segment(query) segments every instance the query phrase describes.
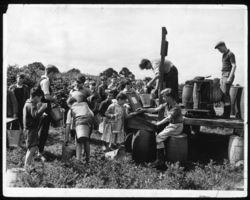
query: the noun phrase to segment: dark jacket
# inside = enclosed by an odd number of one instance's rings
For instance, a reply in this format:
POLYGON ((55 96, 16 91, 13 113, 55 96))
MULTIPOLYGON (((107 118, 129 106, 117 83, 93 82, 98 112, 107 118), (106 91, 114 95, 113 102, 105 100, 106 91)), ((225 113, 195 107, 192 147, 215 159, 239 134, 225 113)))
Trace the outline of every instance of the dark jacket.
POLYGON ((7 90, 7 117, 13 117, 14 114, 18 115, 17 114, 18 108, 18 104, 15 96, 13 91, 9 90, 7 90))

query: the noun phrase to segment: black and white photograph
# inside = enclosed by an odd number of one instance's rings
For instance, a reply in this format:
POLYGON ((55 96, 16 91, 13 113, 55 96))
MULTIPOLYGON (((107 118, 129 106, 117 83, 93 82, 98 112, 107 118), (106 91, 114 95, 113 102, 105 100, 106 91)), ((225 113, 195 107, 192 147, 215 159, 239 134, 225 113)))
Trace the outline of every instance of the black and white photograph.
POLYGON ((238 4, 8 4, 6 11, 3 15, 2 112, 2 189, 4 197, 196 197, 248 197, 248 191, 248 55, 248 9, 246 5, 238 4))

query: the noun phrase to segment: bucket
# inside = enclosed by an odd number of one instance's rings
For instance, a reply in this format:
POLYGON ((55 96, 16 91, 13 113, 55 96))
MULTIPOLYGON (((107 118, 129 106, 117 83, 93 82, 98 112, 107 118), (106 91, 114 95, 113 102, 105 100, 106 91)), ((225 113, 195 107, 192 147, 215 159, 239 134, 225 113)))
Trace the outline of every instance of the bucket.
POLYGON ((245 120, 244 119, 244 89, 243 87, 240 101, 240 113, 241 119, 245 120))
POLYGON ((137 163, 146 162, 151 162, 155 160, 156 158, 156 146, 155 133, 144 130, 140 130, 133 136, 132 143, 132 157, 137 163))
POLYGON ((187 108, 191 108, 193 107, 192 103, 193 105, 193 85, 187 84, 185 84, 183 88, 182 95, 182 102, 186 109, 187 108))
POLYGON ((60 107, 58 106, 53 107, 50 111, 50 113, 52 120, 52 121, 56 122, 62 120, 63 118, 63 113, 60 107))
POLYGON ((244 160, 244 141, 243 137, 239 137, 239 136, 232 135, 231 137, 230 135, 228 150, 228 155, 229 161, 231 164, 235 164, 237 162, 241 160, 244 160))
POLYGON ((52 121, 52 125, 54 128, 63 127, 65 123, 65 118, 64 120, 65 116, 65 109, 61 108, 59 109, 62 111, 60 111, 62 114, 62 119, 58 121, 52 121))
POLYGON ((240 112, 240 103, 241 95, 243 88, 244 87, 238 86, 231 86, 229 93, 230 94, 231 104, 231 115, 235 115, 239 116, 240 112))
POLYGON ((173 136, 169 137, 165 143, 166 159, 166 160, 171 162, 175 162, 180 161, 178 162, 183 162, 187 161, 188 151, 188 144, 187 135, 185 134, 180 134, 182 135, 173 136))
POLYGON ((90 135, 90 129, 88 125, 77 125, 75 128, 77 136, 77 138, 85 137, 89 137, 90 135))
POLYGON ((76 148, 74 144, 66 144, 68 145, 63 144, 62 149, 62 159, 63 161, 67 161, 75 155, 76 148))
POLYGON ((140 98, 142 102, 144 108, 145 107, 150 107, 151 105, 151 95, 149 94, 140 94, 140 98))

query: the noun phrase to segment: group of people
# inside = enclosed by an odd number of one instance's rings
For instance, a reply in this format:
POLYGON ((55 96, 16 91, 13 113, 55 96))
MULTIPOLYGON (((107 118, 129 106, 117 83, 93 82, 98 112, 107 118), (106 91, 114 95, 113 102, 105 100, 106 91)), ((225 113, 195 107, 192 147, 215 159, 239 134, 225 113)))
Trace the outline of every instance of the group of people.
MULTIPOLYGON (((102 133, 103 151, 109 151, 118 147, 124 143, 126 134, 124 130, 124 123, 126 119, 133 116, 137 111, 154 113, 164 109, 164 117, 161 121, 157 122, 157 126, 166 126, 156 135, 157 151, 157 159, 153 164, 154 167, 162 169, 166 167, 164 161, 164 142, 169 136, 181 134, 183 129, 183 116, 179 105, 178 90, 178 71, 176 66, 169 60, 165 60, 163 67, 163 90, 158 93, 160 72, 160 60, 154 60, 142 59, 139 65, 140 69, 152 69, 155 75, 151 80, 136 81, 128 79, 121 81, 120 77, 112 76, 110 83, 107 82, 107 77, 102 76, 99 86, 95 80, 86 80, 85 76, 81 75, 77 77, 73 84, 73 88, 70 90, 67 101, 68 109, 67 113, 65 133, 65 143, 66 145, 73 136, 76 144, 76 159, 82 161, 83 150, 84 151, 86 164, 90 159, 90 136, 93 131, 98 131, 102 133), (151 94, 152 101, 151 108, 141 108, 135 112, 131 108, 130 101, 129 103, 127 93, 133 93, 138 96, 143 93, 147 93, 151 94), (163 96, 164 102, 158 106, 154 98, 159 98, 158 94, 163 96)), ((59 71, 57 67, 50 65, 46 67, 45 72, 38 84, 30 90, 23 83, 25 74, 17 74, 17 83, 8 88, 7 98, 8 108, 7 117, 17 117, 26 139, 27 151, 25 159, 25 169, 28 170, 31 168, 32 159, 36 153, 44 162, 46 159, 44 153, 44 147, 46 143, 52 118, 50 113, 52 104, 56 104, 58 101, 51 88, 51 84, 56 75, 59 71)), ((234 54, 227 48, 224 42, 220 42, 214 47, 223 53, 222 61, 223 65, 222 69, 221 88, 225 95, 224 102, 224 116, 230 115, 230 102, 229 89, 234 79, 234 75, 236 67, 234 54)))

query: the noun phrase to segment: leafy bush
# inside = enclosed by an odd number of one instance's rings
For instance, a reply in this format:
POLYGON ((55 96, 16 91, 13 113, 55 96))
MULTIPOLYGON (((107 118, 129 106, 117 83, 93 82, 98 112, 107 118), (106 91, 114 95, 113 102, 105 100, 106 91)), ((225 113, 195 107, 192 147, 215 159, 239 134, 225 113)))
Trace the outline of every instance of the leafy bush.
MULTIPOLYGON (((45 187, 68 188, 82 188, 131 189, 180 189, 209 190, 233 190, 235 185, 243 180, 243 167, 237 167, 230 165, 226 160, 223 165, 218 165, 211 161, 207 164, 194 163, 195 167, 192 169, 186 169, 178 163, 167 163, 168 169, 165 171, 159 171, 150 167, 149 164, 144 164, 138 165, 131 159, 131 155, 127 153, 123 159, 111 160, 106 159, 97 145, 91 155, 91 160, 89 164, 84 163, 79 163, 74 157, 66 163, 64 163, 59 159, 45 163, 45 165, 36 162, 35 170, 30 175, 24 174, 18 178, 15 186, 20 187, 45 187)), ((13 163, 8 167, 13 167, 13 164, 21 166, 18 160, 22 160, 25 152, 21 150, 9 150, 7 163, 13 163)))

